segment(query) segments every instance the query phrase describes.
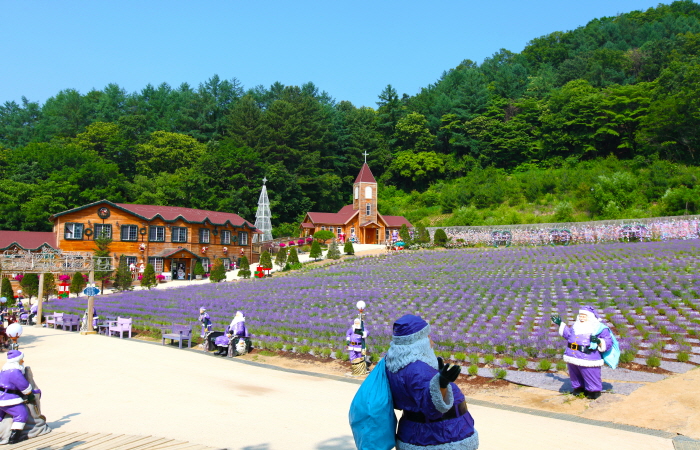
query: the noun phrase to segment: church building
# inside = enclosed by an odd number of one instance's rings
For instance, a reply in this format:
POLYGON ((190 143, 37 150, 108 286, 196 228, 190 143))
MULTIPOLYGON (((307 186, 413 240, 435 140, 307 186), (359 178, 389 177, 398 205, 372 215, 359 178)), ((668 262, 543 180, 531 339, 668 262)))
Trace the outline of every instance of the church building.
POLYGON ((302 236, 310 236, 321 230, 330 230, 343 241, 350 240, 363 244, 384 244, 389 241, 397 234, 402 225, 412 228, 411 223, 402 216, 387 216, 379 213, 377 207, 377 183, 369 167, 365 161, 353 185, 353 204, 344 206, 338 213, 307 212, 301 224, 302 236))

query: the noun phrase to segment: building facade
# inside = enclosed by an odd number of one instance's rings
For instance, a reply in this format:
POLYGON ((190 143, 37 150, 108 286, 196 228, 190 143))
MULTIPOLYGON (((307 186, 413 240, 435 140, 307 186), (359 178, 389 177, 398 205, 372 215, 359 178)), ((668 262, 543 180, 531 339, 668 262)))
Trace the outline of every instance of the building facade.
POLYGON ((381 215, 378 211, 377 183, 368 165, 364 163, 353 185, 353 204, 344 206, 338 213, 307 212, 300 226, 302 236, 310 236, 321 230, 330 230, 343 241, 348 240, 364 244, 384 244, 394 239, 402 225, 412 228, 411 223, 402 216, 391 216, 381 215))
POLYGON ((62 251, 93 252, 97 249, 94 239, 100 235, 113 239, 108 251, 116 257, 126 256, 128 265, 139 270, 148 263, 152 264, 156 272, 165 274, 175 280, 192 278, 195 265, 199 260, 207 273, 216 259, 221 259, 227 268, 244 254, 252 264, 259 261, 259 251, 253 245, 253 235, 259 233, 254 226, 236 214, 177 207, 115 203, 104 200, 55 214, 51 217, 56 246, 62 251))

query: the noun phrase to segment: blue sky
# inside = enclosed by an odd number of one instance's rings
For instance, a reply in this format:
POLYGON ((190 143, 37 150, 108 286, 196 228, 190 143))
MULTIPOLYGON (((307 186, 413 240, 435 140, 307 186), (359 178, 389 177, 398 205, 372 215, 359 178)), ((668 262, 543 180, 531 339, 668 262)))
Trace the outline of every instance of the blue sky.
POLYGON ((25 97, 41 103, 61 90, 72 87, 83 93, 115 82, 129 92, 138 91, 149 83, 156 85, 165 82, 174 87, 186 82, 195 87, 217 73, 223 79, 237 78, 246 89, 260 84, 268 86, 278 80, 286 85, 299 85, 311 81, 338 101, 347 99, 357 106, 376 106, 377 96, 387 84, 392 84, 400 94, 412 95, 439 78, 442 72, 468 58, 479 63, 502 47, 518 53, 533 38, 553 32, 573 29, 595 18, 657 6, 656 0, 567 0, 415 1, 411 0, 321 1, 161 0, 24 1, 0 0, 0 104, 25 97))

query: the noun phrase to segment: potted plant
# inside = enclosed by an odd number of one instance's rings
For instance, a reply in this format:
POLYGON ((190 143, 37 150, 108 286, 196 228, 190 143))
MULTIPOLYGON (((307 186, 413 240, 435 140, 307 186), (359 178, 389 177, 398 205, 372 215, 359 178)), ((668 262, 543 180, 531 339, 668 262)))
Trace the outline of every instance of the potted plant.
POLYGON ((197 280, 201 280, 203 275, 206 273, 200 261, 197 261, 197 262, 194 269, 194 273, 195 277, 197 280))
POLYGON ((161 272, 159 275, 158 273, 155 277, 158 282, 161 283, 165 282, 166 278, 161 272))

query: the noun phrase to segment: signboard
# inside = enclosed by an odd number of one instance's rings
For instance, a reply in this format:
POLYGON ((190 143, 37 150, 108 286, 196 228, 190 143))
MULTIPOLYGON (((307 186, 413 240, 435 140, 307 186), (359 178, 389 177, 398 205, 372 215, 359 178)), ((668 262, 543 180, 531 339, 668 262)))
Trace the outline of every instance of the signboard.
POLYGON ((96 287, 88 287, 84 289, 83 292, 86 296, 95 296, 99 294, 100 293, 100 289, 96 287))

